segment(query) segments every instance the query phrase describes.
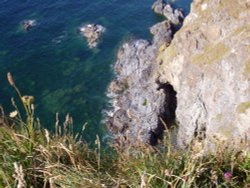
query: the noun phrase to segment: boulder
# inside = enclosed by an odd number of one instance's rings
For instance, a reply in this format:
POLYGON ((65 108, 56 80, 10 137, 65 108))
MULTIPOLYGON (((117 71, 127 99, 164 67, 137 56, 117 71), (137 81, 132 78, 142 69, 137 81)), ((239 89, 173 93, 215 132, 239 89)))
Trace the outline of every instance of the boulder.
POLYGON ((103 26, 95 24, 87 24, 79 28, 79 31, 87 40, 89 48, 93 48, 97 47, 98 44, 100 40, 101 35, 105 32, 106 29, 103 26))
POLYGON ((181 24, 184 18, 184 16, 181 10, 180 9, 176 9, 174 10, 171 5, 164 2, 164 0, 156 0, 154 4, 152 6, 153 11, 158 14, 160 14, 166 17, 171 23, 176 25, 181 24))

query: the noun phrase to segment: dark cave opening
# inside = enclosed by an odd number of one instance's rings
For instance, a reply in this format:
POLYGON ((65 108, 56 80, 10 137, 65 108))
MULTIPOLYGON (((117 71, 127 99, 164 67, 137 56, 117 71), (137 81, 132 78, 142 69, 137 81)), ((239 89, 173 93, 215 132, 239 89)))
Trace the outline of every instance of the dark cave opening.
POLYGON ((175 125, 176 114, 175 113, 177 106, 177 101, 176 94, 177 94, 172 85, 168 83, 163 83, 157 82, 159 86, 158 89, 159 90, 163 90, 165 95, 165 98, 163 108, 160 112, 158 116, 158 124, 156 129, 150 131, 150 139, 149 141, 150 145, 154 146, 158 144, 159 140, 162 140, 163 138, 163 133, 166 128, 169 129, 173 126, 175 125))

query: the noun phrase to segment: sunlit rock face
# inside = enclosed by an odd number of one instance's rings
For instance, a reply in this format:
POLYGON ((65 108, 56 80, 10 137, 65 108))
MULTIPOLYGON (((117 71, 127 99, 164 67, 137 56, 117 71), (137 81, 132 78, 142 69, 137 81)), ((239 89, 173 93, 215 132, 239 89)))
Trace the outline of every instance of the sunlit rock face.
POLYGON ((118 52, 117 61, 114 67, 116 77, 109 86, 109 95, 111 99, 112 110, 107 113, 106 123, 115 136, 122 136, 132 144, 137 141, 150 143, 155 146, 162 137, 162 133, 165 127, 161 123, 162 119, 168 127, 176 120, 178 129, 172 136, 174 145, 185 148, 193 138, 197 137, 209 144, 213 142, 213 138, 237 142, 250 139, 250 10, 250 0, 194 0, 190 14, 186 17, 182 28, 172 38, 171 21, 165 21, 151 27, 150 31, 154 36, 151 43, 144 40, 131 41, 124 44, 118 52))
POLYGON ((210 138, 216 136, 223 139, 239 141, 246 138, 250 139, 250 0, 194 0, 190 13, 186 18, 183 26, 175 35, 169 47, 162 49, 157 60, 158 66, 155 70, 161 83, 170 83, 174 88, 177 93, 177 103, 176 116, 179 126, 177 137, 177 143, 180 147, 184 147, 190 142, 192 138, 197 136, 205 139, 209 142, 210 138))

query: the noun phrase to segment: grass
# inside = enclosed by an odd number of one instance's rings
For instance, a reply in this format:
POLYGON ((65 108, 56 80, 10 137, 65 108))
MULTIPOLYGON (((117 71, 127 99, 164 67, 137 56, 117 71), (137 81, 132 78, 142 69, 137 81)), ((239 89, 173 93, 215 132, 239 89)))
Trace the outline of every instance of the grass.
POLYGON ((194 139, 187 150, 179 150, 173 147, 169 141, 167 132, 160 146, 152 147, 145 144, 138 143, 137 145, 122 147, 116 143, 112 143, 108 149, 101 146, 99 137, 97 135, 95 146, 91 148, 84 141, 80 134, 73 134, 72 119, 68 114, 61 125, 57 117, 54 134, 42 128, 34 112, 33 96, 22 96, 20 91, 16 87, 11 75, 9 74, 8 79, 11 85, 17 92, 23 105, 25 114, 23 116, 12 99, 15 110, 8 117, 1 106, 0 111, 0 187, 16 187, 20 188, 29 187, 48 187, 97 188, 101 187, 116 188, 163 188, 167 187, 171 188, 206 187, 237 187, 241 188, 250 186, 250 162, 249 143, 243 141, 241 146, 236 149, 232 147, 225 146, 225 143, 217 141, 217 147, 212 151, 205 149, 204 143, 194 139))
POLYGON ((200 64, 198 63, 206 64, 204 65, 210 64, 221 61, 221 60, 225 55, 229 53, 229 48, 225 46, 226 45, 221 42, 210 46, 208 46, 205 48, 203 53, 196 55, 193 57, 192 62, 195 64, 200 64))

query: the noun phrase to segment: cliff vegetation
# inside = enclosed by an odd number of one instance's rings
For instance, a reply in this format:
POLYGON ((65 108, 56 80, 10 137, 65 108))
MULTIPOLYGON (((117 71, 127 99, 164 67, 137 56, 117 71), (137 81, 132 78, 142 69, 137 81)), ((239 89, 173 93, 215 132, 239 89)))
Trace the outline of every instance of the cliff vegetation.
MULTIPOLYGON (((80 133, 74 135, 73 130, 72 118, 68 115, 61 125, 57 116, 54 133, 40 127, 39 119, 35 115, 34 98, 31 96, 23 96, 16 86, 10 73, 8 76, 8 80, 19 96, 22 104, 21 109, 16 106, 16 99, 12 99, 12 103, 15 110, 8 115, 4 111, 3 107, 0 108, 0 187, 16 187, 20 188, 31 187, 81 187, 85 188, 104 187, 115 187, 119 188, 132 187, 151 188, 162 187, 249 187, 250 179, 250 153, 246 151, 249 146, 243 140, 240 147, 236 150, 226 146, 221 138, 214 138, 214 142, 217 147, 212 150, 205 149, 204 144, 194 139, 190 145, 186 150, 179 150, 172 148, 168 131, 166 130, 161 144, 156 147, 152 147, 146 144, 133 144, 133 146, 124 148, 121 144, 113 144, 111 142, 109 147, 103 147, 98 136, 96 138, 95 146, 91 147, 85 142, 80 133)), ((120 143, 126 142, 124 139, 120 143)))

